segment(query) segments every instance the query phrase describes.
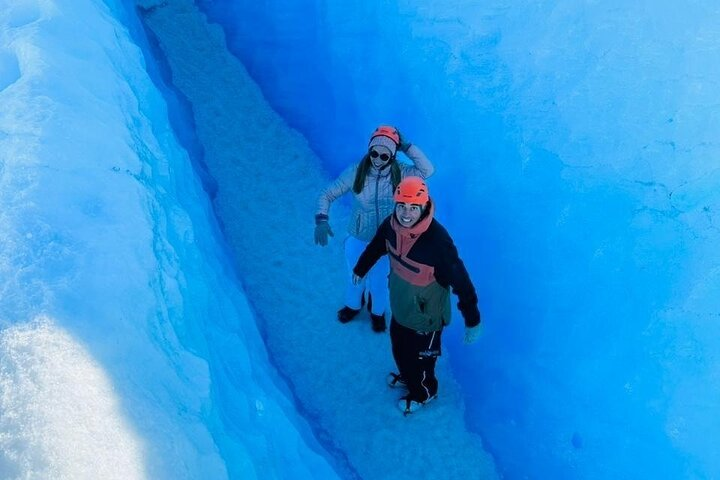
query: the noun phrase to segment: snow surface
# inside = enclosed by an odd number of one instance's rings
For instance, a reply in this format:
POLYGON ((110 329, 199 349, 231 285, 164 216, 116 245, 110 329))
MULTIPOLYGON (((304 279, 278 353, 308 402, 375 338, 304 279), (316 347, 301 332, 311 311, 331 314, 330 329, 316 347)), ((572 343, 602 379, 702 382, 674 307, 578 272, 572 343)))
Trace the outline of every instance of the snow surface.
POLYGON ((346 474, 359 478, 495 478, 493 462, 484 451, 480 437, 468 431, 463 419, 464 403, 446 368, 441 368, 441 399, 413 418, 405 419, 395 406, 400 393, 386 388, 385 375, 394 368, 388 336, 371 333, 368 315, 345 326, 334 320, 343 296, 346 270, 339 240, 329 249, 321 249, 312 243, 313 211, 320 188, 330 181, 304 139, 294 131, 270 107, 239 61, 225 49, 225 37, 217 26, 210 25, 191 1, 178 0, 171 2, 144 2, 144 21, 155 36, 172 72, 172 82, 191 106, 198 139, 203 148, 205 165, 217 181, 216 210, 236 259, 236 267, 260 320, 270 353, 290 383, 303 413, 313 421, 318 436, 331 453, 347 460, 351 470, 346 474))

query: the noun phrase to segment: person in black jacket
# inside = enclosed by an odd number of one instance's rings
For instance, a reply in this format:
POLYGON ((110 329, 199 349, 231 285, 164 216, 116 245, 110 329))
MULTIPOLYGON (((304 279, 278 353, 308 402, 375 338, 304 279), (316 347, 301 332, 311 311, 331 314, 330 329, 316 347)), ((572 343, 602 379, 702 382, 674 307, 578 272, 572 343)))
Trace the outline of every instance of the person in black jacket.
POLYGON ((441 352, 441 336, 443 328, 450 323, 450 287, 459 299, 458 307, 465 320, 465 344, 473 343, 479 337, 481 320, 476 292, 465 267, 450 236, 443 226, 433 218, 434 207, 424 180, 419 177, 406 177, 397 187, 394 194, 395 212, 385 219, 355 265, 353 280, 358 283, 385 253, 390 257, 389 291, 392 316, 390 328, 392 351, 399 373, 390 373, 387 383, 392 387, 406 386, 408 393, 399 400, 398 407, 406 415, 415 411, 437 396, 438 382, 435 376, 435 364, 441 352))

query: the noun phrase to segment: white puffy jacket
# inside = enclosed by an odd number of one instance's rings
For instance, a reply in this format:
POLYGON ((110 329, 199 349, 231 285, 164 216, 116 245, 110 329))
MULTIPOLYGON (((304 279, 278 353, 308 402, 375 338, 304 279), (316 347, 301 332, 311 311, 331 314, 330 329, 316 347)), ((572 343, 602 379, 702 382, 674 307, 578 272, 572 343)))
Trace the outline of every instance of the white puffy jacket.
MULTIPOLYGON (((374 167, 370 167, 362 191, 358 194, 353 193, 353 205, 348 230, 351 235, 363 241, 370 241, 384 219, 394 211, 393 188, 390 176, 390 168, 379 171, 374 167)), ((352 189, 359 163, 350 166, 333 182, 322 191, 318 200, 318 206, 316 214, 328 215, 331 203, 344 194, 352 189)), ((419 176, 425 179, 433 174, 434 168, 423 152, 416 145, 411 145, 405 154, 412 160, 413 165, 398 163, 401 173, 401 179, 410 176, 419 176)))

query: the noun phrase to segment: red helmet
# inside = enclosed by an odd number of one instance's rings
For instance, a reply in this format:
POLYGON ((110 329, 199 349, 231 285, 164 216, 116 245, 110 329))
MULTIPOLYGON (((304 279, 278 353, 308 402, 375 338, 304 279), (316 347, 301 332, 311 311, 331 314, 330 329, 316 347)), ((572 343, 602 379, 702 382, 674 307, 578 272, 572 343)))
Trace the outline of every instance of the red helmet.
POLYGON ((370 138, 370 143, 375 137, 382 136, 387 137, 391 139, 397 146, 400 144, 400 137, 398 132, 396 128, 392 126, 381 125, 374 131, 370 138))
POLYGON ((426 184, 422 178, 414 176, 410 176, 403 179, 396 188, 394 195, 395 202, 402 203, 407 203, 425 205, 429 200, 429 191, 426 184))

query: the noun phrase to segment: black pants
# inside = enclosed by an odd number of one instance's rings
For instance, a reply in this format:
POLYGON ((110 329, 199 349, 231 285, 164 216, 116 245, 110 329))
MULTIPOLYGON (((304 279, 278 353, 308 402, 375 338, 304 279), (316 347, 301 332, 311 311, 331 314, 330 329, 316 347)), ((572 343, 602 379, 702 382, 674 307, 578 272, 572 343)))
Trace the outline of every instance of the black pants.
POLYGON ((416 401, 423 402, 432 396, 436 395, 438 390, 438 383, 435 373, 436 358, 441 355, 441 338, 442 330, 434 332, 418 332, 397 323, 393 317, 390 327, 390 334, 393 356, 401 376, 405 381, 409 391, 409 398, 416 401))

